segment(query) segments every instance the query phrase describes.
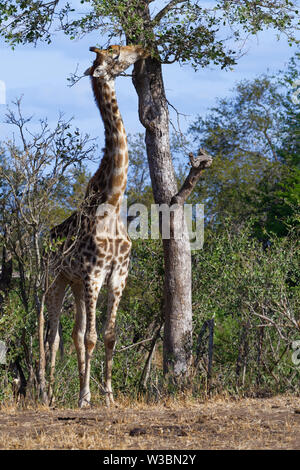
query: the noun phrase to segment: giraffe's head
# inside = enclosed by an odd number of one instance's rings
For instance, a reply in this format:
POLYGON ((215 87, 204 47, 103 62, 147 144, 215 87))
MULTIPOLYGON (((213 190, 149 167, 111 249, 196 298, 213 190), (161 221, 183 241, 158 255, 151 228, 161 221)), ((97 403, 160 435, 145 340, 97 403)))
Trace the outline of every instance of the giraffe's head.
POLYGON ((139 45, 131 46, 111 46, 106 50, 101 50, 95 47, 90 47, 90 51, 95 52, 96 54, 96 58, 92 66, 86 70, 85 75, 101 78, 108 80, 114 78, 123 72, 131 65, 141 59, 146 59, 149 55, 149 53, 139 45))

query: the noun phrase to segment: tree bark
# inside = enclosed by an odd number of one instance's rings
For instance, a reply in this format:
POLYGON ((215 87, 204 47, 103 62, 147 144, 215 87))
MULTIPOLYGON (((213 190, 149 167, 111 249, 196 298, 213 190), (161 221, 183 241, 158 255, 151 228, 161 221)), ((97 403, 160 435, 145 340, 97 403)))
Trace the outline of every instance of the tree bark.
MULTIPOLYGON (((48 404, 48 398, 46 390, 46 379, 45 375, 46 363, 45 349, 44 338, 44 326, 45 322, 44 315, 45 297, 45 293, 46 289, 43 289, 41 277, 38 273, 34 281, 35 285, 35 303, 38 321, 38 331, 39 353, 39 365, 38 369, 39 391, 40 397, 43 403, 44 404, 48 404), (40 300, 38 293, 41 286, 43 291, 40 300)), ((42 268, 40 249, 38 241, 38 234, 36 230, 34 233, 34 243, 36 262, 37 274, 42 268)))
MULTIPOLYGON (((174 214, 174 222, 175 228, 181 225, 182 238, 171 237, 163 240, 165 272, 164 295, 164 317, 165 321, 164 330, 164 373, 176 379, 185 378, 188 374, 192 356, 192 314, 191 291, 191 256, 188 232, 183 213, 183 206, 179 205, 174 214)), ((170 205, 173 197, 178 191, 170 150, 169 137, 169 112, 163 82, 161 65, 156 59, 150 58, 145 61, 141 61, 135 64, 133 78, 133 82, 139 98, 139 114, 140 120, 146 130, 145 140, 154 197, 156 204, 166 204, 170 205)))
POLYGON ((3 303, 9 292, 10 287, 12 282, 13 264, 12 255, 11 251, 7 247, 8 229, 5 224, 4 231, 4 242, 2 250, 2 269, 0 275, 0 311, 3 303), (2 296, 1 291, 3 294, 2 296))

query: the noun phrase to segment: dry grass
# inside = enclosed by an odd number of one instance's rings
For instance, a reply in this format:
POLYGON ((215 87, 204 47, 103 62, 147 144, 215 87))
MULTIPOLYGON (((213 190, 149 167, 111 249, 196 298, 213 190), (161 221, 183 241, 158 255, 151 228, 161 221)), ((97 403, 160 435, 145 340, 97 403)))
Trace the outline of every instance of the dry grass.
POLYGON ((171 400, 165 401, 159 405, 148 405, 142 402, 131 403, 121 400, 116 408, 108 409, 103 407, 83 410, 36 408, 22 410, 12 406, 2 407, 0 411, 0 449, 146 449, 264 449, 300 449, 300 398, 284 396, 264 399, 215 399, 200 402, 192 399, 171 400))

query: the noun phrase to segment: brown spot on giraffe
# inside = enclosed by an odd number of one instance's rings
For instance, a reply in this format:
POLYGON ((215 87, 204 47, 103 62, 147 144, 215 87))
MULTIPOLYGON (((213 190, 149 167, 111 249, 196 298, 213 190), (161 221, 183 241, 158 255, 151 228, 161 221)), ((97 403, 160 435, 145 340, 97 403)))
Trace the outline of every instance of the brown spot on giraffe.
POLYGON ((118 187, 122 187, 121 186, 123 182, 123 175, 113 175, 112 178, 112 184, 118 187))
POLYGON ((126 150, 127 148, 127 139, 122 140, 119 144, 120 151, 121 150, 126 150))
POLYGON ((112 205, 115 205, 120 201, 121 191, 120 191, 116 192, 117 193, 111 195, 108 199, 108 203, 112 205))
POLYGON ((119 252, 122 254, 128 252, 130 249, 131 245, 129 241, 123 241, 123 243, 121 244, 119 252))

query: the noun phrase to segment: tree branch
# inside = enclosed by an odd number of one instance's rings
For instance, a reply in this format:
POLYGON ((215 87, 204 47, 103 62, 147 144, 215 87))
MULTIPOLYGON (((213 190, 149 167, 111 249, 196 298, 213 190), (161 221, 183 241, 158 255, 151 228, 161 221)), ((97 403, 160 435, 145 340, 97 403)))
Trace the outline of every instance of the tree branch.
POLYGON ((213 159, 204 149, 200 149, 198 156, 197 155, 196 159, 192 153, 189 154, 190 163, 192 168, 191 168, 189 173, 181 188, 177 194, 173 197, 171 201, 171 205, 176 204, 183 205, 193 190, 199 179, 204 169, 209 168, 212 164, 213 159))
POLYGON ((154 18, 152 22, 152 24, 153 26, 160 22, 161 19, 175 6, 180 3, 183 3, 187 0, 171 0, 170 3, 167 4, 154 18))

